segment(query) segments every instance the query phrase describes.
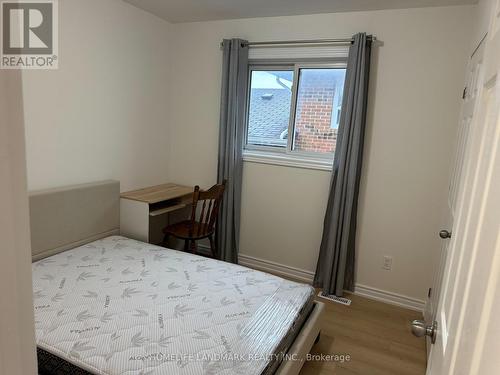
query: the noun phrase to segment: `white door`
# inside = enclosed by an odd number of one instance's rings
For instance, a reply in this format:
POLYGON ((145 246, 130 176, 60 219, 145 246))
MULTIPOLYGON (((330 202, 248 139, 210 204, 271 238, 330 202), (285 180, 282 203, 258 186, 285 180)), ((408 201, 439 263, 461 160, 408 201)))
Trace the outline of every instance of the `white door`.
POLYGON ((452 236, 449 242, 436 315, 437 327, 437 336, 435 344, 431 348, 427 372, 430 375, 461 374, 500 374, 500 356, 498 324, 492 312, 500 309, 500 305, 495 298, 495 293, 500 293, 499 281, 500 261, 500 107, 500 8, 497 1, 490 29, 478 56, 471 60, 471 71, 476 71, 470 101, 464 105, 462 120, 463 128, 469 128, 463 153, 464 157, 462 171, 457 178, 456 188, 450 190, 450 205, 453 218, 452 236))
MULTIPOLYGON (((424 317, 426 324, 432 324, 432 322, 437 321, 437 310, 442 287, 443 277, 448 256, 451 236, 455 221, 460 183, 462 179, 464 171, 464 163, 469 142, 470 127, 476 106, 478 96, 479 78, 483 60, 484 44, 481 44, 469 61, 467 71, 466 83, 463 95, 463 101, 457 138, 454 157, 451 167, 446 206, 440 230, 436 230, 436 235, 442 238, 441 250, 436 254, 436 258, 432 260, 436 265, 436 269, 433 280, 432 287, 429 291, 429 296, 424 313, 424 317)), ((429 358, 431 346, 431 338, 427 337, 427 355, 429 358)))

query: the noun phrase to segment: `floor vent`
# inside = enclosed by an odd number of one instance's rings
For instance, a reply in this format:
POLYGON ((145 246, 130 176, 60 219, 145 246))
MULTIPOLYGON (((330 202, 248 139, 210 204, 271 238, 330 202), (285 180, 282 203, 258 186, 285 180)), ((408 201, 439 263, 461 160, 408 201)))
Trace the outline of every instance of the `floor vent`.
POLYGON ((346 298, 340 297, 338 297, 334 295, 325 294, 324 292, 319 292, 318 295, 319 297, 327 299, 334 302, 339 303, 343 305, 350 306, 351 304, 351 300, 346 298))

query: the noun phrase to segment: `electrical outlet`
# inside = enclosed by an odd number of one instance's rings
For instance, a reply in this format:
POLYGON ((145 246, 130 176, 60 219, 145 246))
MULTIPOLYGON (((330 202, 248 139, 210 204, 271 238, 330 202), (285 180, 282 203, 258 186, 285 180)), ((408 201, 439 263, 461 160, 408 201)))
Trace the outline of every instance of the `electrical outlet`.
POLYGON ((383 262, 382 269, 386 270, 391 271, 392 269, 393 258, 390 256, 384 256, 383 262))

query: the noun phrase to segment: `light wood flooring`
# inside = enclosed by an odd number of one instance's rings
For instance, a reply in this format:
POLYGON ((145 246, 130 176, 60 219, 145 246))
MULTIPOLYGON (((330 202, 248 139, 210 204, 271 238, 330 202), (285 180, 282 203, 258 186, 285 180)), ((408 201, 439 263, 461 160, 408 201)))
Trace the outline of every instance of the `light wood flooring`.
POLYGON ((417 312, 371 300, 354 295, 345 295, 352 300, 351 306, 346 306, 316 297, 321 301, 325 303, 326 311, 323 318, 321 336, 320 340, 312 349, 311 354, 347 354, 351 357, 350 361, 341 362, 325 361, 306 362, 300 374, 305 375, 322 375, 326 374, 345 375, 421 375, 425 374, 426 358, 425 339, 413 337, 410 331, 410 322, 414 319, 421 319, 421 314, 417 312))

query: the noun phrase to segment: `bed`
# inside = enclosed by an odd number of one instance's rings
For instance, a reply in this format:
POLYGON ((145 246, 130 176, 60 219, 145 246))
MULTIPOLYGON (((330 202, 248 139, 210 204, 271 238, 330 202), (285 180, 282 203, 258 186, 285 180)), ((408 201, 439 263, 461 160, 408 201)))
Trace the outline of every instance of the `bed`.
POLYGON ((310 286, 290 281, 248 268, 156 246, 119 236, 119 184, 114 181, 101 182, 33 193, 29 196, 32 237, 34 305, 39 372, 45 374, 297 374, 319 331, 319 321, 323 308, 322 304, 314 301, 314 291, 310 286))

